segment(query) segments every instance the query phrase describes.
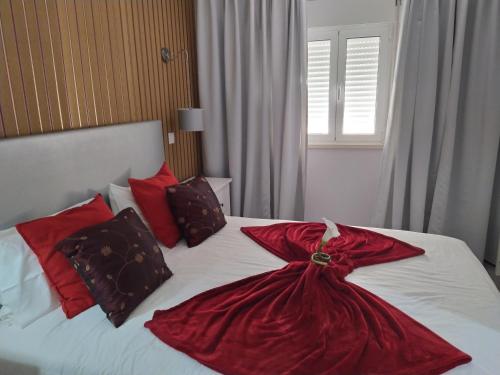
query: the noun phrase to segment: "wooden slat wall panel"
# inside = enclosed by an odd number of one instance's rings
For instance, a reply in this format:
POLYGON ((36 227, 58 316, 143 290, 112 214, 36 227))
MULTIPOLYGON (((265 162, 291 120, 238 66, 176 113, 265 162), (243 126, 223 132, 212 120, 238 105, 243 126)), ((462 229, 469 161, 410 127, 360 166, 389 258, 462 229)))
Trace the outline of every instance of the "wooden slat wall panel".
POLYGON ((97 51, 99 58, 100 69, 99 74, 101 82, 101 88, 102 92, 105 123, 111 123, 118 122, 117 95, 113 71, 111 48, 109 33, 109 26, 107 8, 106 2, 102 0, 92 0, 92 7, 94 23, 94 29, 96 41, 97 51))
POLYGON ((118 113, 118 122, 123 122, 127 121, 131 118, 130 113, 130 103, 128 91, 126 71, 126 65, 122 31, 121 15, 120 10, 120 5, 118 0, 106 0, 109 24, 109 28, 111 44, 111 54, 114 78, 117 95, 116 94, 118 113))
POLYGON ((12 120, 6 118, 4 126, 7 136, 20 135, 27 135, 31 133, 24 89, 23 77, 21 71, 15 30, 11 5, 10 1, 0 0, 0 30, 3 47, 2 50, 3 55, 1 61, 0 71, 5 71, 5 79, 9 82, 6 86, 2 80, 1 93, 9 92, 11 98, 2 98, 7 100, 2 100, 2 112, 7 113, 10 109, 12 113, 12 120))
POLYGON ((75 0, 77 12, 78 25, 80 45, 82 53, 82 58, 83 72, 88 101, 87 106, 92 109, 89 113, 89 125, 98 125, 104 123, 104 115, 103 102, 101 94, 101 86, 99 78, 99 65, 93 20, 92 3, 87 0, 75 0))
MULTIPOLYGON (((54 28, 57 32, 60 39, 54 38, 54 45, 56 46, 60 44, 62 56, 62 65, 64 73, 64 91, 66 95, 69 117, 69 124, 65 124, 62 130, 69 128, 76 128, 80 127, 82 122, 78 100, 76 82, 74 78, 74 71, 75 67, 72 62, 72 47, 70 39, 67 13, 66 8, 66 0, 57 0, 55 5, 57 12, 56 20, 57 24, 57 28, 54 28)), ((64 93, 60 93, 60 99, 64 98, 64 93)))
POLYGON ((120 1, 120 7, 122 26, 124 45, 124 49, 126 68, 128 91, 130 94, 130 107, 131 117, 133 120, 137 120, 141 118, 141 114, 139 90, 139 83, 137 71, 137 67, 135 43, 133 32, 132 7, 130 1, 120 1))
MULTIPOLYGON (((194 26, 190 23, 184 21, 183 26, 184 35, 183 38, 186 42, 185 48, 186 48, 192 57, 192 52, 190 48, 189 42, 191 41, 189 33, 189 28, 194 26)), ((188 153, 190 154, 194 152, 194 148, 193 139, 186 137, 187 149, 188 153)), ((191 10, 187 7, 182 7, 181 9, 183 13, 183 19, 190 20, 188 12, 191 10)), ((186 100, 188 104, 190 99, 190 94, 191 96, 188 80, 186 80, 186 87, 187 95, 186 100)), ((183 66, 186 76, 192 76, 192 73, 190 67, 183 66)), ((189 168, 193 168, 193 161, 189 158, 187 158, 189 164, 189 168)))
POLYGON ((11 134, 18 134, 17 121, 15 111, 15 104, 13 101, 14 97, 12 91, 9 74, 4 43, 2 21, 0 16, 0 58, 4 59, 0 63, 0 111, 2 115, 2 132, 0 137, 4 137, 11 134), (8 129, 3 123, 5 118, 5 124, 10 124, 8 129))
POLYGON ((22 0, 15 3, 21 3, 23 9, 25 25, 25 30, 27 35, 28 47, 27 49, 29 58, 29 72, 32 75, 35 92, 34 96, 38 111, 40 123, 35 128, 37 132, 43 132, 45 123, 48 129, 53 130, 52 118, 48 96, 48 89, 47 80, 44 69, 44 63, 43 54, 41 46, 40 31, 35 3, 36 0, 22 0))
POLYGON ((3 116, 1 110, 1 106, 0 108, 0 137, 4 137, 5 135, 3 123, 3 116))
MULTIPOLYGON (((195 10, 193 1, 189 1, 187 5, 187 10, 188 16, 186 24, 188 32, 188 37, 187 44, 190 56, 192 56, 190 67, 190 73, 192 88, 192 96, 193 103, 199 104, 199 96, 197 74, 196 46, 195 23, 195 17, 194 19, 195 10)), ((201 139, 200 133, 196 132, 194 136, 190 137, 193 149, 197 157, 195 158, 191 158, 193 165, 198 166, 202 166, 201 139)))
MULTIPOLYGON (((174 93, 173 76, 171 69, 161 69, 162 77, 163 79, 162 84, 166 89, 165 93, 166 97, 167 121, 168 127, 163 131, 174 131, 174 126, 170 114, 175 112, 175 108, 173 100, 175 95, 174 93)), ((166 19, 166 6, 165 2, 169 0, 161 0, 160 7, 161 5, 161 11, 158 13, 159 17, 159 23, 163 26, 159 31, 161 44, 167 46, 171 46, 171 39, 169 33, 165 31, 167 26, 166 19)), ((168 147, 167 151, 169 160, 173 160, 173 147, 168 147)))
POLYGON ((177 108, 188 106, 191 92, 193 105, 198 105, 196 67, 194 21, 194 0, 0 0, 0 138, 125 122, 159 119, 163 122, 165 141, 169 132, 175 132, 176 143, 172 145, 165 144, 166 157, 169 164, 179 178, 183 179, 201 173, 201 146, 199 134, 179 131, 177 108), (160 60, 160 47, 169 47, 174 54, 186 48, 190 54, 190 64, 187 70, 182 57, 167 65, 160 60), (188 70, 191 75, 192 87, 188 87, 188 70))
MULTIPOLYGON (((187 155, 190 151, 189 147, 189 143, 186 136, 185 137, 186 133, 181 133, 181 144, 183 155, 184 164, 183 165, 184 168, 190 168, 190 161, 187 155)), ((187 84, 187 80, 181 80, 183 94, 182 99, 182 106, 187 107, 189 102, 188 97, 189 99, 187 84)), ((181 40, 186 40, 186 36, 185 27, 186 23, 185 22, 179 23, 177 27, 180 29, 181 35, 181 40)), ((178 10, 178 17, 184 19, 188 19, 184 13, 184 7, 180 4, 179 0, 177 0, 178 10)), ((181 77, 187 77, 187 70, 184 64, 178 64, 181 69, 181 77)), ((181 46, 183 49, 187 47, 186 45, 181 46)))
MULTIPOLYGON (((13 20, 13 27, 12 29, 14 37, 18 40, 16 47, 19 58, 20 67, 22 79, 21 84, 28 110, 29 118, 29 128, 31 134, 41 133, 42 128, 42 114, 40 109, 35 77, 33 69, 33 64, 28 36, 27 22, 25 18, 24 0, 11 2, 11 8, 13 20)), ((43 111, 45 115, 47 111, 43 111)), ((46 120, 44 115, 43 119, 46 120)))
MULTIPOLYGON (((176 84, 176 90, 178 94, 175 97, 175 104, 176 108, 187 106, 184 99, 185 95, 184 88, 184 76, 182 76, 183 58, 181 55, 174 65, 173 70, 175 75, 174 77, 176 84)), ((173 51, 178 51, 182 50, 184 46, 181 44, 182 30, 179 26, 180 24, 179 16, 180 18, 179 9, 179 1, 175 0, 171 0, 167 2, 172 6, 170 12, 167 12, 170 19, 168 25, 170 25, 177 30, 179 34, 179 38, 174 38, 172 47, 173 51)), ((179 138, 173 148, 175 153, 180 156, 177 160, 176 168, 180 169, 184 169, 185 167, 186 158, 184 154, 184 150, 183 133, 178 134, 179 138)), ((178 124, 178 120, 174 113, 174 118, 170 119, 177 128, 178 124)))
POLYGON ((152 99, 153 113, 154 117, 157 118, 161 116, 161 107, 159 104, 160 99, 159 95, 158 78, 157 70, 155 64, 158 59, 158 52, 155 48, 154 36, 154 26, 153 18, 150 11, 151 4, 151 0, 144 0, 144 10, 143 14, 145 27, 145 34, 147 57, 150 82, 150 87, 152 99), (147 27, 152 25, 153 27, 147 27))
POLYGON ((62 53, 60 47, 60 43, 54 43, 54 38, 58 38, 59 34, 57 19, 57 13, 54 0, 40 1, 35 0, 37 25, 40 39, 41 52, 43 61, 42 64, 51 121, 51 130, 60 130, 64 129, 64 124, 69 124, 69 115, 67 107, 67 102, 65 94, 65 84, 64 71, 62 63, 62 53))

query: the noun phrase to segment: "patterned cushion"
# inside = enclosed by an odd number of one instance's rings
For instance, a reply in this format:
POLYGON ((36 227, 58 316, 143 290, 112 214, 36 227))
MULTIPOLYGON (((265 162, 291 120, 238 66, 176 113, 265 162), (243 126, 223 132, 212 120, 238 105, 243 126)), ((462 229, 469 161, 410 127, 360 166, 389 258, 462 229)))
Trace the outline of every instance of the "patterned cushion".
POLYGON ((223 214, 218 199, 205 178, 198 177, 185 183, 172 186, 167 188, 167 198, 169 202, 171 210, 189 247, 196 246, 221 229, 226 223, 225 218, 223 214))
POLYGON ((133 208, 127 208, 112 219, 100 224, 80 230, 56 245, 56 249, 64 254, 69 259, 88 287, 93 297, 107 315, 108 319, 117 327, 121 325, 138 305, 167 279, 171 277, 172 273, 165 263, 161 250, 153 236, 146 228, 133 208))

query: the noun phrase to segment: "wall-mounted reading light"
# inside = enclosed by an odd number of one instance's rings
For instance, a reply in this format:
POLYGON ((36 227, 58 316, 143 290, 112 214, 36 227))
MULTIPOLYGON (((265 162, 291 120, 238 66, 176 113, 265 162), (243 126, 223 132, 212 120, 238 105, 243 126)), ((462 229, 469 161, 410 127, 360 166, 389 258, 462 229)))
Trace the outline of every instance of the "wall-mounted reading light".
POLYGON ((180 127, 183 131, 203 131, 203 109, 199 108, 192 108, 191 81, 189 62, 189 54, 187 49, 184 49, 174 54, 172 54, 168 48, 161 48, 161 59, 167 64, 175 60, 180 57, 184 56, 187 74, 189 102, 187 108, 178 108, 178 115, 180 127))

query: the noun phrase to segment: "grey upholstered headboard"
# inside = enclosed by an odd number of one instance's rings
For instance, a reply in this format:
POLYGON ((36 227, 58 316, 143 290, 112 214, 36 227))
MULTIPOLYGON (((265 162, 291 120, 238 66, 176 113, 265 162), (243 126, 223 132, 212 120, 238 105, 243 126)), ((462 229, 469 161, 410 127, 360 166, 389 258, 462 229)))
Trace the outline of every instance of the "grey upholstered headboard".
POLYGON ((106 187, 111 182, 127 186, 127 178, 131 176, 141 178, 154 174, 165 160, 162 127, 160 120, 130 124, 116 125, 0 140, 0 230, 20 222, 50 214, 91 197, 99 192, 106 196, 107 191, 106 187))

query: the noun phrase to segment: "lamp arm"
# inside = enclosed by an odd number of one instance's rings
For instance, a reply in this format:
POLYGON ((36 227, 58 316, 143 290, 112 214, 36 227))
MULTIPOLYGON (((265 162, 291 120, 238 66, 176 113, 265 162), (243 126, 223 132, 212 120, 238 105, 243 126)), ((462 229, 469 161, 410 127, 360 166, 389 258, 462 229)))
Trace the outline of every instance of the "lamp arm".
POLYGON ((188 93, 188 96, 189 108, 192 108, 192 102, 191 83, 191 75, 189 61, 189 53, 187 49, 183 49, 181 52, 185 55, 185 60, 187 72, 188 93))
POLYGON ((174 54, 170 54, 170 52, 166 48, 163 50, 167 50, 166 55, 161 57, 165 63, 168 63, 175 60, 182 54, 185 58, 185 62, 187 73, 188 95, 188 101, 189 103, 187 107, 192 108, 191 75, 189 64, 189 53, 188 49, 183 49, 179 51, 174 54))

